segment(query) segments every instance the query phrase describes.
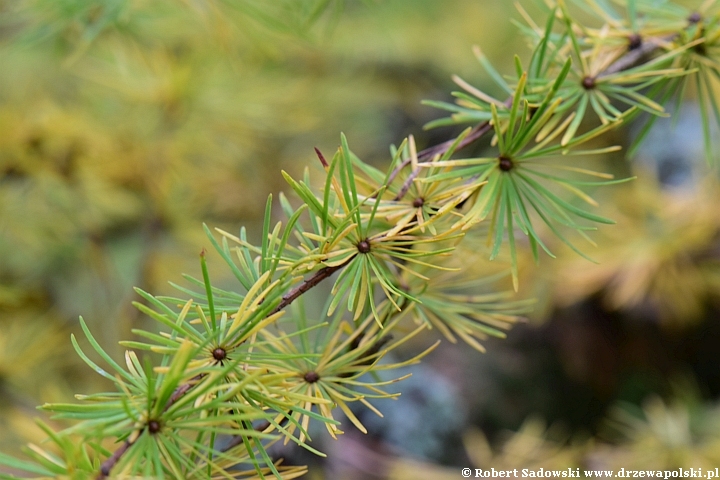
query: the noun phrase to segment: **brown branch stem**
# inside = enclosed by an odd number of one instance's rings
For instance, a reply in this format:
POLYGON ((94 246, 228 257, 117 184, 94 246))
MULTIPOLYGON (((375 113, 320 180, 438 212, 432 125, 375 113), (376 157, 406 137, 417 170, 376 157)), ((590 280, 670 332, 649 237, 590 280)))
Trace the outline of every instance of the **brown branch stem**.
POLYGON ((637 48, 630 50, 607 67, 604 71, 597 75, 597 78, 605 77, 634 67, 642 64, 644 59, 662 47, 663 44, 674 39, 677 35, 673 35, 668 37, 647 39, 637 48))
MULTIPOLYGON (((466 137, 458 143, 456 150, 461 149, 473 143, 482 137, 493 128, 488 121, 483 123, 476 125, 466 137)), ((421 151, 418 155, 418 161, 423 163, 432 160, 435 156, 445 154, 455 141, 453 139, 421 151)), ((413 182, 420 172, 419 167, 412 171, 403 184, 400 190, 394 199, 396 201, 402 199, 407 193, 413 182)), ((409 164, 411 160, 407 159, 398 167, 400 170, 409 164)), ((397 174, 394 172, 390 176, 394 178, 397 174)))
MULTIPOLYGON (((450 148, 456 139, 449 140, 425 149, 418 153, 418 162, 427 162, 437 155, 442 155, 450 148)), ((474 127, 471 131, 458 145, 456 150, 464 148, 480 138, 486 133, 489 126, 489 122, 482 122, 474 127)), ((387 184, 391 184, 400 172, 411 163, 411 159, 408 158, 395 168, 388 178, 387 184)), ((398 200, 404 196, 404 192, 403 195, 398 194, 394 200, 398 200)))
POLYGON ((341 269, 349 263, 354 257, 354 255, 340 265, 325 267, 319 270, 300 284, 289 291, 282 298, 281 302, 272 310, 268 316, 272 315, 282 310, 288 306, 303 294, 323 281, 337 271, 341 269))
MULTIPOLYGON (((135 442, 139 436, 139 435, 133 440, 127 440, 107 459, 101 464, 100 471, 96 477, 96 480, 103 480, 109 476, 111 471, 120 459, 125 453, 135 442)), ((139 433, 142 434, 142 431, 139 433)))

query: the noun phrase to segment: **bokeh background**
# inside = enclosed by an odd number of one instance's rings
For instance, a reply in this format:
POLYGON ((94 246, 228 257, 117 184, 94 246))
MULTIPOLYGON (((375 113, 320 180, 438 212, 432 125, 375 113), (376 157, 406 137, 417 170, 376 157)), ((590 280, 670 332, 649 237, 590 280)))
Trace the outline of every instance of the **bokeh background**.
MULTIPOLYGON (((471 53, 472 44, 479 44, 501 71, 511 72, 513 53, 528 58, 528 46, 510 21, 522 19, 506 0, 227 0, 0 0, 0 451, 17 452, 20 444, 43 439, 33 421, 38 403, 70 400, 73 394, 107 388, 74 354, 68 336, 79 331, 78 316, 82 314, 105 349, 119 358, 122 352, 117 343, 146 321, 132 306, 134 285, 158 295, 173 292, 167 281, 183 283, 182 273, 199 273, 198 252, 208 245, 201 223, 235 232, 244 224, 256 239, 267 194, 286 190, 280 169, 299 177, 305 168, 319 172, 313 146, 332 153, 344 131, 354 152, 370 163, 385 165, 389 145, 412 133, 421 148, 448 139, 461 128, 422 129, 424 124, 445 114, 420 103, 424 99, 451 101, 453 72, 481 88, 493 89, 471 53)), ((594 234, 598 246, 583 249, 600 263, 596 266, 557 244, 558 259, 543 258, 539 267, 524 259, 519 297, 539 299, 534 312, 505 339, 488 341, 486 354, 446 342, 396 388, 404 394, 399 401, 377 402, 386 418, 361 413, 370 433, 364 436, 350 427, 337 443, 317 437, 329 459, 315 458, 289 448, 279 452, 290 461, 310 463, 310 479, 460 479, 460 468, 660 468, 720 466, 720 183, 703 158, 698 107, 690 101, 682 106, 676 123, 660 122, 637 157, 610 156, 587 164, 639 180, 597 192, 601 213, 619 222, 594 234)), ((504 266, 502 258, 490 266, 468 245, 468 261, 480 276, 504 266)), ((230 282, 229 273, 219 258, 209 256, 213 281, 230 282)), ((627 145, 633 137, 633 127, 614 134, 610 141, 627 145)), ((407 349, 430 344, 432 334, 407 349)))

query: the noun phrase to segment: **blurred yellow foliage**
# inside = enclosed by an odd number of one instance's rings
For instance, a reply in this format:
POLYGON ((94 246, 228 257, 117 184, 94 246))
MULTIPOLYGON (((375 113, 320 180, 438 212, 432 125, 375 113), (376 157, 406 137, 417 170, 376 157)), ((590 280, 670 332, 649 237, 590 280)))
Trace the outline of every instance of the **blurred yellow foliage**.
POLYGON ((720 275, 720 265, 715 257, 714 244, 720 233, 720 190, 715 180, 709 179, 691 190, 661 190, 650 172, 639 172, 639 179, 629 186, 617 190, 608 214, 617 220, 617 226, 601 230, 597 236, 598 250, 591 254, 600 264, 586 269, 587 262, 575 256, 568 255, 554 265, 558 274, 553 279, 556 302, 560 305, 572 304, 597 293, 601 294, 607 306, 612 310, 627 310, 636 309, 651 316, 656 316, 669 325, 680 326, 697 321, 705 311, 707 301, 717 300, 720 275))

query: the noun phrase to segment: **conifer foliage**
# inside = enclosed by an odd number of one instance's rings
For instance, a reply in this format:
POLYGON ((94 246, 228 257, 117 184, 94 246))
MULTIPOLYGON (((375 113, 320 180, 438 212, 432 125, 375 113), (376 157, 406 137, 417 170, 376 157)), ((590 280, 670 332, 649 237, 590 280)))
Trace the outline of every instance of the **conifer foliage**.
POLYGON ((401 368, 418 362, 438 344, 431 342, 419 355, 401 359, 388 354, 429 328, 453 343, 459 338, 481 352, 488 336, 501 337, 533 305, 505 291, 480 292, 479 286, 496 278, 473 278, 456 252, 463 248, 482 249, 487 243, 489 259, 508 256, 514 290, 521 290, 518 254, 527 245, 538 263, 543 252, 553 257, 548 238, 556 238, 584 256, 576 237, 592 241, 588 232, 612 221, 591 211, 597 205, 586 189, 628 181, 581 167, 581 158, 619 150, 602 142, 603 136, 645 113, 640 142, 657 117, 665 117, 668 103, 682 97, 688 84, 696 86, 703 115, 708 160, 713 156, 709 123, 720 118, 711 83, 719 77, 717 52, 720 39, 720 1, 707 1, 690 11, 662 0, 578 0, 573 3, 546 1, 546 18, 540 23, 519 8, 528 23, 520 27, 533 47, 528 63, 515 58, 515 72, 502 76, 476 48, 481 66, 503 94, 498 98, 458 78, 457 103, 427 102, 452 114, 429 125, 472 124, 458 136, 420 152, 412 135, 393 147, 383 169, 360 160, 343 134, 336 152, 316 152, 324 177, 283 175, 291 193, 268 197, 259 244, 251 243, 244 228, 237 235, 205 227, 212 250, 200 253, 200 278, 189 278, 176 297, 159 297, 138 289, 137 309, 156 322, 156 329, 134 331, 136 338, 121 344, 127 348, 124 364, 115 363, 81 318, 80 323, 93 353, 85 352, 73 336, 73 347, 91 369, 114 384, 113 391, 77 396, 77 402, 42 405, 54 420, 67 421, 67 429, 56 431, 41 422, 49 441, 41 446, 28 445, 24 460, 0 454, 0 462, 20 473, 2 478, 295 478, 305 473, 304 466, 287 466, 267 452, 275 442, 291 442, 317 454, 310 437, 310 422, 320 422, 333 438, 341 433, 339 417, 344 416, 361 432, 366 429, 350 407, 356 402, 375 412, 372 399, 396 397, 392 384, 404 378, 401 368), (238 282, 233 290, 215 287, 204 257, 219 254, 238 282), (326 282, 332 291, 319 316, 306 313, 304 294, 326 282), (491 148, 482 156, 463 156, 461 150, 483 137, 491 138, 491 148), (587 24, 576 21, 576 11, 594 16, 587 24))

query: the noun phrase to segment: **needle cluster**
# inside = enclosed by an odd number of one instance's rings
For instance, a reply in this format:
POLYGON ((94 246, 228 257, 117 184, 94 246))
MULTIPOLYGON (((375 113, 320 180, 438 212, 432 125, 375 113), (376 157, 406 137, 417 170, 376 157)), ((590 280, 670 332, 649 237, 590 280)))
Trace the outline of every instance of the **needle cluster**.
POLYGON ((615 152, 619 147, 601 143, 602 137, 645 112, 653 120, 666 115, 666 104, 684 94, 686 84, 696 85, 702 107, 708 156, 712 156, 709 112, 720 118, 710 82, 719 76, 717 52, 720 41, 720 9, 717 1, 707 1, 692 12, 666 2, 578 0, 576 4, 596 17, 595 25, 578 24, 568 4, 548 1, 547 17, 541 26, 521 9, 532 53, 526 66, 516 56, 514 73, 502 76, 476 48, 477 57, 502 94, 495 97, 458 78, 457 104, 428 102, 453 114, 430 125, 470 123, 469 129, 440 145, 419 152, 412 135, 393 148, 385 168, 378 168, 356 157, 343 134, 338 149, 327 157, 317 151, 322 173, 295 178, 283 172, 294 197, 268 197, 260 244, 251 243, 244 228, 236 235, 206 228, 209 241, 238 281, 233 290, 214 286, 203 252, 200 257, 202 279, 189 278, 190 287, 178 286, 179 297, 157 297, 141 290, 137 308, 157 323, 157 330, 135 330, 138 339, 121 343, 127 348, 124 366, 111 359, 81 319, 83 331, 103 366, 96 363, 72 340, 76 351, 89 366, 116 386, 112 392, 78 396, 79 403, 47 404, 41 408, 72 425, 59 432, 42 423, 51 445, 27 448, 28 461, 0 455, 0 462, 36 478, 273 478, 293 479, 306 472, 303 466, 284 466, 267 451, 274 442, 291 442, 322 456, 311 444, 310 422, 321 423, 333 438, 342 433, 338 410, 359 430, 366 431, 352 408, 357 403, 379 414, 372 399, 397 397, 391 386, 405 377, 399 369, 422 360, 438 342, 403 360, 400 347, 430 328, 452 343, 460 339, 481 352, 488 336, 500 337, 531 308, 531 301, 514 299, 514 293, 495 289, 493 272, 478 272, 467 261, 469 251, 485 251, 491 260, 506 255, 515 292, 520 288, 519 252, 527 245, 537 263, 541 251, 552 257, 551 241, 558 240, 584 256, 570 234, 592 241, 587 232, 613 221, 590 211, 597 204, 585 190, 629 180, 583 168, 581 158, 615 152), (327 282, 329 295, 317 315, 306 312, 306 293, 327 282), (480 156, 459 157, 458 151, 485 136, 491 137, 491 148, 480 156), (277 222, 277 206, 285 219, 277 222))

